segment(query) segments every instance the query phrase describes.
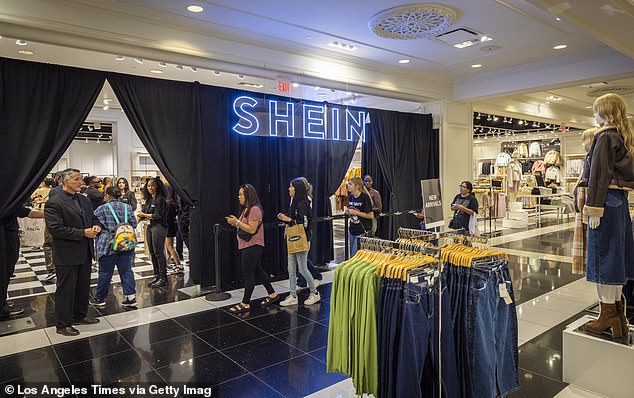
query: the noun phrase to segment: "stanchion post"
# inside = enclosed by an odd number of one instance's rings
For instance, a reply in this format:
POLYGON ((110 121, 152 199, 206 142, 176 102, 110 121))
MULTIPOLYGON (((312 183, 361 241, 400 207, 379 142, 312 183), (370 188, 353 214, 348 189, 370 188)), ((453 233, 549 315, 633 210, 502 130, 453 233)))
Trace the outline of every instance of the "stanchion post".
POLYGON ((227 292, 222 292, 221 280, 221 276, 219 254, 219 246, 220 224, 215 224, 213 228, 214 236, 215 254, 214 258, 215 274, 215 279, 216 287, 214 292, 210 293, 205 296, 206 300, 211 301, 222 301, 231 298, 231 294, 227 292))

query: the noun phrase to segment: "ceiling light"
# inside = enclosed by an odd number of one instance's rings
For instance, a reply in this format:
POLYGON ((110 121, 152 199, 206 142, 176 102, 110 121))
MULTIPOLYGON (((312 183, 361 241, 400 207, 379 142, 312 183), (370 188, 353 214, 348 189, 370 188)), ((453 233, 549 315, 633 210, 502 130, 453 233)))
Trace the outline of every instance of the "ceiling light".
POLYGON ((519 120, 518 123, 519 125, 523 125, 525 123, 521 120, 519 120))
POLYGON ((471 65, 471 68, 478 68, 482 67, 482 64, 475 64, 471 65))
POLYGON ((499 119, 499 117, 495 116, 493 118, 494 121, 498 121, 499 119))
POLYGON ((476 115, 475 119, 480 120, 481 115, 478 111, 477 117, 476 115))
POLYGON ((212 73, 216 76, 218 76, 222 73, 219 71, 218 71, 214 70, 212 73))
POLYGON ((402 59, 398 61, 398 63, 405 64, 412 62, 408 59, 402 59))
POLYGON ((246 87, 255 88, 262 88, 265 86, 262 84, 254 83, 242 82, 238 84, 246 87))
POLYGON ((162 74, 163 72, 162 70, 158 69, 151 69, 150 72, 156 74, 162 74))
POLYGON ((144 62, 145 61, 141 58, 135 58, 135 61, 140 64, 143 64, 144 62))
POLYGON ((159 62, 158 64, 159 66, 164 68, 167 67, 167 63, 163 62, 159 62))
POLYGON ((551 96, 546 97, 547 100, 552 101, 561 101, 562 99, 562 97, 559 97, 551 95, 551 96))
POLYGON ((242 80, 243 79, 245 78, 243 74, 238 74, 237 77, 242 80))
POLYGON ((181 65, 176 65, 175 67, 180 70, 183 70, 183 66, 181 65))
POLYGON ((193 66, 189 66, 189 69, 193 72, 197 72, 197 68, 193 66))
POLYGON ((203 7, 196 5, 190 5, 186 7, 187 10, 191 12, 198 13, 202 12, 204 9, 203 7))
POLYGON ((25 46, 29 43, 28 42, 24 40, 18 39, 17 41, 16 39, 16 44, 21 46, 25 46))
POLYGON ((348 91, 346 91, 346 95, 348 95, 348 96, 352 95, 352 92, 348 91))
POLYGON ((464 48, 469 47, 475 44, 475 42, 469 40, 461 43, 455 44, 453 46, 460 49, 464 48))
POLYGON ((292 85, 294 88, 298 88, 300 85, 299 83, 295 82, 293 82, 292 85))
POLYGON ((327 94, 322 92, 317 94, 319 96, 326 96, 327 94))
POLYGON ((120 61, 125 60, 125 57, 120 55, 117 55, 115 58, 115 60, 120 61))
POLYGON ((480 42, 484 42, 493 40, 493 38, 491 37, 489 37, 485 35, 484 35, 480 38, 480 42))
POLYGON ((567 45, 565 44, 560 44, 555 46, 554 45, 553 49, 558 50, 567 48, 567 45))
POLYGON ((487 119, 485 120, 489 121, 492 121, 493 120, 491 115, 487 115, 487 119))
POLYGON ((556 18, 557 21, 561 21, 561 18, 557 17, 556 18))
POLYGON ((111 100, 113 99, 108 98, 104 98, 103 101, 104 104, 108 104, 113 101, 111 100))
POLYGON ((29 50, 18 50, 18 53, 25 55, 33 55, 34 53, 33 51, 29 50))
POLYGON ((511 118, 509 118, 507 122, 507 123, 512 124, 513 123, 513 119, 511 118))
POLYGON ((336 41, 331 41, 328 45, 332 47, 335 47, 340 49, 344 49, 350 51, 354 51, 358 49, 358 47, 353 45, 342 42, 336 41))
POLYGON ((316 91, 320 89, 320 86, 314 86, 314 90, 316 91))
POLYGON ((588 106, 583 107, 586 109, 592 109, 592 105, 588 105, 588 106))

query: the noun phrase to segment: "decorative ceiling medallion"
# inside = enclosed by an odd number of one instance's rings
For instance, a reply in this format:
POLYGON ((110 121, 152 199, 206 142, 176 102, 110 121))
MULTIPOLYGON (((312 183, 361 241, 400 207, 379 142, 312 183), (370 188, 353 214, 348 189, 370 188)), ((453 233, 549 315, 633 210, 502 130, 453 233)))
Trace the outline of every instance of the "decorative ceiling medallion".
POLYGON ((379 12, 372 17, 369 22, 369 26, 377 36, 393 39, 407 40, 411 39, 430 38, 435 36, 445 31, 456 20, 456 12, 448 7, 436 4, 412 4, 410 5, 398 6, 379 12))
POLYGON ((634 86, 609 86, 607 87, 599 87, 586 91, 586 95, 590 97, 599 97, 606 94, 611 93, 617 94, 621 96, 626 96, 634 94, 634 86))

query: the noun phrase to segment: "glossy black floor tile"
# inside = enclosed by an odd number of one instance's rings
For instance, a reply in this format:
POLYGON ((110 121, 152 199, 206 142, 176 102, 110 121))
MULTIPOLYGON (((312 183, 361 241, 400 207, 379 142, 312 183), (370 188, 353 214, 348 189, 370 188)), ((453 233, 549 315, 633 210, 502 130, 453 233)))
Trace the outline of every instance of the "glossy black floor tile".
POLYGON ((110 384, 122 379, 128 378, 138 374, 147 373, 152 371, 152 367, 145 361, 141 357, 135 350, 129 350, 83 362, 78 363, 64 367, 65 370, 71 382, 77 384, 110 384))
POLYGON ((0 357, 0 382, 18 379, 23 379, 29 381, 36 381, 38 380, 31 380, 32 373, 40 371, 44 368, 49 369, 54 369, 61 368, 62 364, 58 359, 52 347, 46 347, 3 357, 0 357))
POLYGON ((10 290, 8 293, 8 298, 11 299, 16 298, 22 296, 26 296, 37 295, 41 294, 46 293, 46 290, 42 287, 36 287, 34 288, 22 289, 14 290, 10 290))
POLYGON ((556 325, 547 331, 532 339, 528 342, 538 345, 538 346, 561 352, 563 351, 563 332, 568 325, 582 317, 587 312, 583 311, 556 325))
MULTIPOLYGON (((279 306, 274 305, 264 306, 259 303, 263 300, 260 299, 256 300, 252 300, 250 304, 250 308, 245 311, 235 313, 230 311, 231 306, 227 306, 222 308, 224 312, 242 320, 252 319, 273 314, 280 312, 279 306)), ((282 296, 278 299, 278 303, 282 300, 282 296)))
POLYGON ((251 372, 267 367, 303 354, 303 352, 291 346, 276 338, 270 336, 221 351, 238 364, 251 372))
POLYGON ((217 397, 248 398, 280 398, 284 396, 282 395, 260 380, 252 375, 248 374, 215 386, 211 388, 212 396, 217 397))
POLYGON ((292 329, 305 325, 312 322, 312 321, 297 314, 297 308, 289 307, 280 307, 279 311, 269 315, 251 319, 246 319, 246 322, 269 333, 273 334, 292 329))
POLYGON ((551 254, 565 256, 572 256, 572 245, 573 229, 567 229, 559 231, 519 240, 502 244, 496 245, 496 247, 503 248, 508 248, 518 250, 523 250, 533 252, 537 255, 542 254, 551 254))
POLYGON ((230 380, 248 373, 246 370, 219 352, 213 352, 209 354, 194 358, 190 361, 185 361, 168 366, 157 370, 160 376, 168 383, 201 383, 207 386, 212 386, 230 380))
POLYGON ((133 347, 120 335, 114 332, 91 337, 86 339, 75 340, 67 343, 57 344, 52 346, 63 366, 67 366, 75 363, 82 362, 92 359, 96 359, 104 356, 114 354, 119 352, 131 350, 133 347))
POLYGON ((216 350, 205 342, 192 334, 189 334, 168 340, 164 340, 148 345, 140 345, 135 347, 138 353, 155 369, 161 368, 175 363, 189 360, 209 353, 216 350))
POLYGON ((53 326, 56 325, 54 297, 50 295, 40 295, 36 296, 13 299, 15 308, 22 308, 25 312, 19 316, 21 317, 30 317, 37 329, 53 326))
POLYGON ((222 350, 269 336, 267 333, 245 322, 239 322, 196 333, 196 335, 218 350, 222 350))
MULTIPOLYGON (((42 384, 52 387, 55 386, 67 386, 71 384, 64 368, 49 368, 40 367, 32 369, 23 369, 24 377, 15 380, 3 382, 3 383, 14 384, 18 384, 24 387, 36 387, 41 388, 42 384)), ((4 392, 6 390, 0 390, 4 392)))
POLYGON ((321 362, 325 364, 327 363, 327 347, 324 347, 317 350, 309 352, 309 356, 310 355, 321 362))
POLYGON ((562 368, 563 356, 561 351, 557 351, 543 346, 539 343, 526 342, 518 349, 519 365, 521 368, 548 378, 555 380, 562 381, 562 368))
POLYGON ((325 364, 308 355, 303 355, 253 373, 254 375, 279 392, 286 397, 303 397, 348 378, 340 373, 327 373, 325 364))
POLYGON ((305 352, 315 351, 315 350, 326 347, 328 342, 328 328, 322 325, 315 323, 311 323, 304 326, 279 333, 274 335, 274 336, 295 347, 305 352))
POLYGON ((151 371, 149 372, 139 373, 119 380, 115 383, 109 384, 114 386, 121 385, 126 385, 133 386, 139 383, 148 383, 161 384, 165 382, 161 376, 155 371, 151 371))
POLYGON ((240 322, 240 320, 219 309, 215 309, 174 318, 172 319, 188 330, 195 333, 206 330, 233 323, 240 322))
POLYGON ((295 307, 298 315, 302 315, 301 316, 317 322, 322 321, 329 318, 330 314, 330 301, 322 298, 322 300, 312 305, 308 306, 302 305, 295 307))
POLYGON ((505 398, 550 398, 554 397, 565 388, 567 384, 559 381, 553 380, 520 368, 519 371, 520 389, 506 396, 505 398))
POLYGON ((118 333, 122 336, 133 346, 147 346, 151 344, 181 336, 190 334, 190 332, 181 325, 171 319, 138 326, 121 330, 118 333))

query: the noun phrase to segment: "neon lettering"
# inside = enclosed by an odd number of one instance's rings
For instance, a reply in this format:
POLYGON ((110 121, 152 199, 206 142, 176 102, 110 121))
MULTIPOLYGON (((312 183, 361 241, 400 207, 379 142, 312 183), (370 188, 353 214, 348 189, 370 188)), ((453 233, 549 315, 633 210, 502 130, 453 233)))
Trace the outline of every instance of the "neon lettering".
POLYGON ((253 98, 245 96, 242 96, 235 99, 233 105, 233 111, 240 119, 238 123, 232 129, 239 134, 246 135, 252 135, 258 132, 259 128, 259 122, 256 116, 249 112, 246 108, 253 108, 257 105, 257 101, 253 98))

